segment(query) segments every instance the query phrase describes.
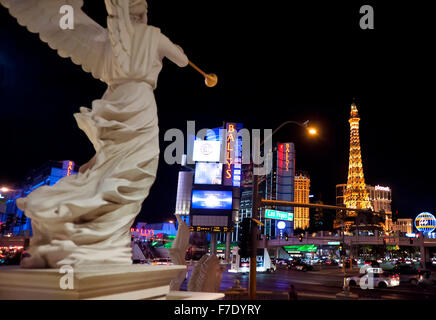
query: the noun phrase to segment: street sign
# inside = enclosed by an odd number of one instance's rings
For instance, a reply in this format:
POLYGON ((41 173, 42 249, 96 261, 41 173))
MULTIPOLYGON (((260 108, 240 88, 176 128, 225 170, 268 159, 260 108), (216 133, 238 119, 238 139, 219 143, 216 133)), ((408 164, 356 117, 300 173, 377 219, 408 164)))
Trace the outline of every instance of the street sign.
POLYGON ((289 221, 293 221, 293 213, 275 210, 270 209, 266 209, 265 212, 265 218, 281 220, 289 221))

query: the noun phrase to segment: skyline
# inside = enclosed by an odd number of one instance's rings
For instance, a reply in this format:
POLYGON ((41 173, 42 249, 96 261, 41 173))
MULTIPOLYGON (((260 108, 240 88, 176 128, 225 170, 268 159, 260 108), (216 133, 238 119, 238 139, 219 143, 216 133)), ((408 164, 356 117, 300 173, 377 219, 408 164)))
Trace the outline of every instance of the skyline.
MULTIPOLYGON (((379 22, 371 37, 357 28, 342 29, 350 24, 343 14, 353 12, 349 6, 341 9, 329 30, 321 29, 328 19, 324 15, 323 6, 309 16, 293 17, 292 21, 281 20, 285 14, 274 21, 270 15, 272 8, 254 7, 249 9, 250 15, 243 15, 245 8, 235 5, 227 12, 225 4, 203 4, 193 10, 194 4, 175 4, 170 13, 161 2, 150 1, 149 22, 159 27, 176 43, 181 45, 192 61, 204 70, 218 74, 219 81, 216 88, 205 88, 202 77, 189 68, 179 69, 167 61, 155 92, 159 111, 161 158, 157 180, 144 204, 140 219, 148 222, 150 217, 170 217, 174 211, 178 167, 163 164, 162 153, 168 143, 163 142, 163 133, 170 128, 186 129, 186 120, 196 120, 196 128, 217 127, 224 121, 242 122, 246 128, 274 128, 284 120, 308 120, 319 129, 320 140, 310 141, 296 128, 287 127, 278 132, 275 141, 293 141, 296 146, 296 169, 310 172, 312 183, 312 194, 330 204, 334 204, 335 184, 345 183, 348 166, 349 127, 347 122, 352 98, 356 97, 361 118, 360 129, 362 155, 366 184, 391 186, 393 196, 393 214, 398 208, 400 217, 413 217, 423 211, 434 212, 436 205, 433 183, 436 177, 430 156, 422 153, 429 148, 427 138, 434 135, 432 128, 431 85, 417 75, 417 69, 428 66, 425 62, 427 51, 417 45, 414 50, 407 51, 403 45, 406 40, 414 42, 412 33, 392 34, 395 29, 387 21, 379 22), (221 22, 204 28, 199 12, 221 22), (258 19, 268 26, 262 35, 260 27, 252 29, 258 19), (283 37, 293 39, 291 52, 286 48, 283 37), (273 46, 259 44, 272 42, 273 46), (223 24, 220 16, 227 18, 223 24), (256 106, 260 111, 255 115, 256 106)), ((6 154, 1 160, 0 184, 9 184, 23 180, 28 170, 37 167, 47 160, 73 160, 80 165, 93 156, 92 147, 77 127, 72 116, 82 106, 87 106, 104 92, 105 86, 66 59, 62 59, 37 37, 18 25, 8 14, 6 9, 0 7, 0 93, 4 135, 3 148, 6 154)), ((93 18, 104 24, 102 5, 87 2, 86 7, 93 18)), ((300 5, 293 10, 308 14, 308 7, 300 5)))

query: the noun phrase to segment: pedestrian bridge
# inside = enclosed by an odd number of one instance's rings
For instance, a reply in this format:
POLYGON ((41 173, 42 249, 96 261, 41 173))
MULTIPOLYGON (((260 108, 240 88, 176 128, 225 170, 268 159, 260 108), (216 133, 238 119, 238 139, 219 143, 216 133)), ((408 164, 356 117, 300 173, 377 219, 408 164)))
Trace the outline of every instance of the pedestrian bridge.
POLYGON ((306 233, 300 242, 299 237, 295 236, 288 237, 288 240, 282 239, 269 239, 271 240, 263 239, 258 241, 258 248, 269 248, 293 245, 339 245, 339 243, 349 246, 360 245, 390 245, 422 247, 428 248, 431 247, 436 247, 436 239, 425 238, 420 234, 419 238, 411 238, 398 235, 390 236, 380 236, 376 235, 372 236, 350 236, 339 234, 335 234, 328 232, 324 233, 324 232, 310 234, 306 233))

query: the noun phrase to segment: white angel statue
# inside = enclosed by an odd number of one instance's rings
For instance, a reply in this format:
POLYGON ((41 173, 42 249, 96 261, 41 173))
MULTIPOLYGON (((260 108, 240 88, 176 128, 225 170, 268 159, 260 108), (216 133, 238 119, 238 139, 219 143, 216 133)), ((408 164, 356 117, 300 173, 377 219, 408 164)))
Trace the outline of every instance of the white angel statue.
MULTIPOLYGON (((186 256, 186 252, 189 247, 190 230, 187 224, 181 219, 179 215, 175 215, 178 221, 178 229, 176 237, 173 243, 171 248, 167 249, 172 262, 176 265, 182 265, 186 266, 186 262, 185 258, 186 256)), ((181 285, 184 281, 187 274, 187 269, 185 271, 179 274, 176 278, 171 281, 170 286, 170 290, 179 291, 181 285)))
POLYGON ((127 265, 132 263, 132 254, 130 228, 156 177, 159 153, 157 108, 153 92, 165 56, 180 67, 188 65, 188 59, 181 48, 174 44, 155 27, 147 25, 147 4, 145 0, 105 0, 108 16, 108 29, 103 28, 82 12, 83 0, 0 0, 1 4, 9 9, 11 15, 30 31, 39 34, 40 38, 63 57, 68 57, 86 71, 107 84, 108 88, 102 99, 93 101, 91 109, 81 107, 79 113, 74 114, 79 127, 84 131, 94 146, 96 153, 92 159, 81 167, 78 174, 65 177, 52 187, 44 186, 37 189, 26 197, 17 200, 17 205, 32 221, 33 232, 27 257, 23 259, 21 266, 25 268, 57 268, 63 265, 79 266, 109 264, 127 265), (64 4, 74 7, 74 30, 64 30, 59 27, 60 9, 64 4))

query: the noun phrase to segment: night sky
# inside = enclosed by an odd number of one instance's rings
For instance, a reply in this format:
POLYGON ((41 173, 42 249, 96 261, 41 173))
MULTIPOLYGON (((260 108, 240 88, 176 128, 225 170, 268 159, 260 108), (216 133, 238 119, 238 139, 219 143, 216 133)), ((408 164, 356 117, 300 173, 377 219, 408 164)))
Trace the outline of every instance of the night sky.
MULTIPOLYGON (((390 186, 393 191, 393 211, 398 210, 400 217, 414 217, 422 211, 436 212, 435 190, 436 172, 434 165, 435 68, 434 25, 430 9, 416 1, 407 3, 366 1, 345 5, 330 1, 309 1, 284 7, 288 1, 185 1, 149 0, 149 24, 159 27, 173 42, 180 45, 191 60, 206 71, 216 73, 220 79, 216 88, 207 88, 201 75, 189 67, 181 69, 166 60, 155 93, 159 111, 161 159, 157 178, 138 220, 150 222, 169 219, 174 212, 179 165, 168 166, 163 161, 163 150, 169 143, 162 140, 166 129, 178 128, 186 132, 186 120, 195 120, 197 129, 218 127, 224 120, 242 122, 246 128, 274 128, 286 120, 309 121, 319 129, 320 136, 315 139, 307 137, 301 128, 288 126, 279 131, 275 141, 293 141, 296 146, 296 169, 308 171, 311 177, 311 193, 328 204, 335 204, 335 184, 346 182, 348 166, 349 132, 348 120, 352 98, 356 99, 361 118, 360 133, 365 180, 369 184, 390 186), (360 30, 359 25, 359 7, 371 3, 375 11, 375 30, 360 30)), ((49 160, 73 160, 81 166, 95 154, 92 145, 76 124, 73 115, 82 106, 91 106, 91 102, 103 95, 106 85, 85 72, 69 60, 61 58, 36 36, 17 24, 4 7, 0 7, 0 90, 1 132, 0 185, 15 185, 20 183, 29 171, 49 160)), ((84 10, 96 21, 106 27, 105 1, 85 0, 84 10)))

